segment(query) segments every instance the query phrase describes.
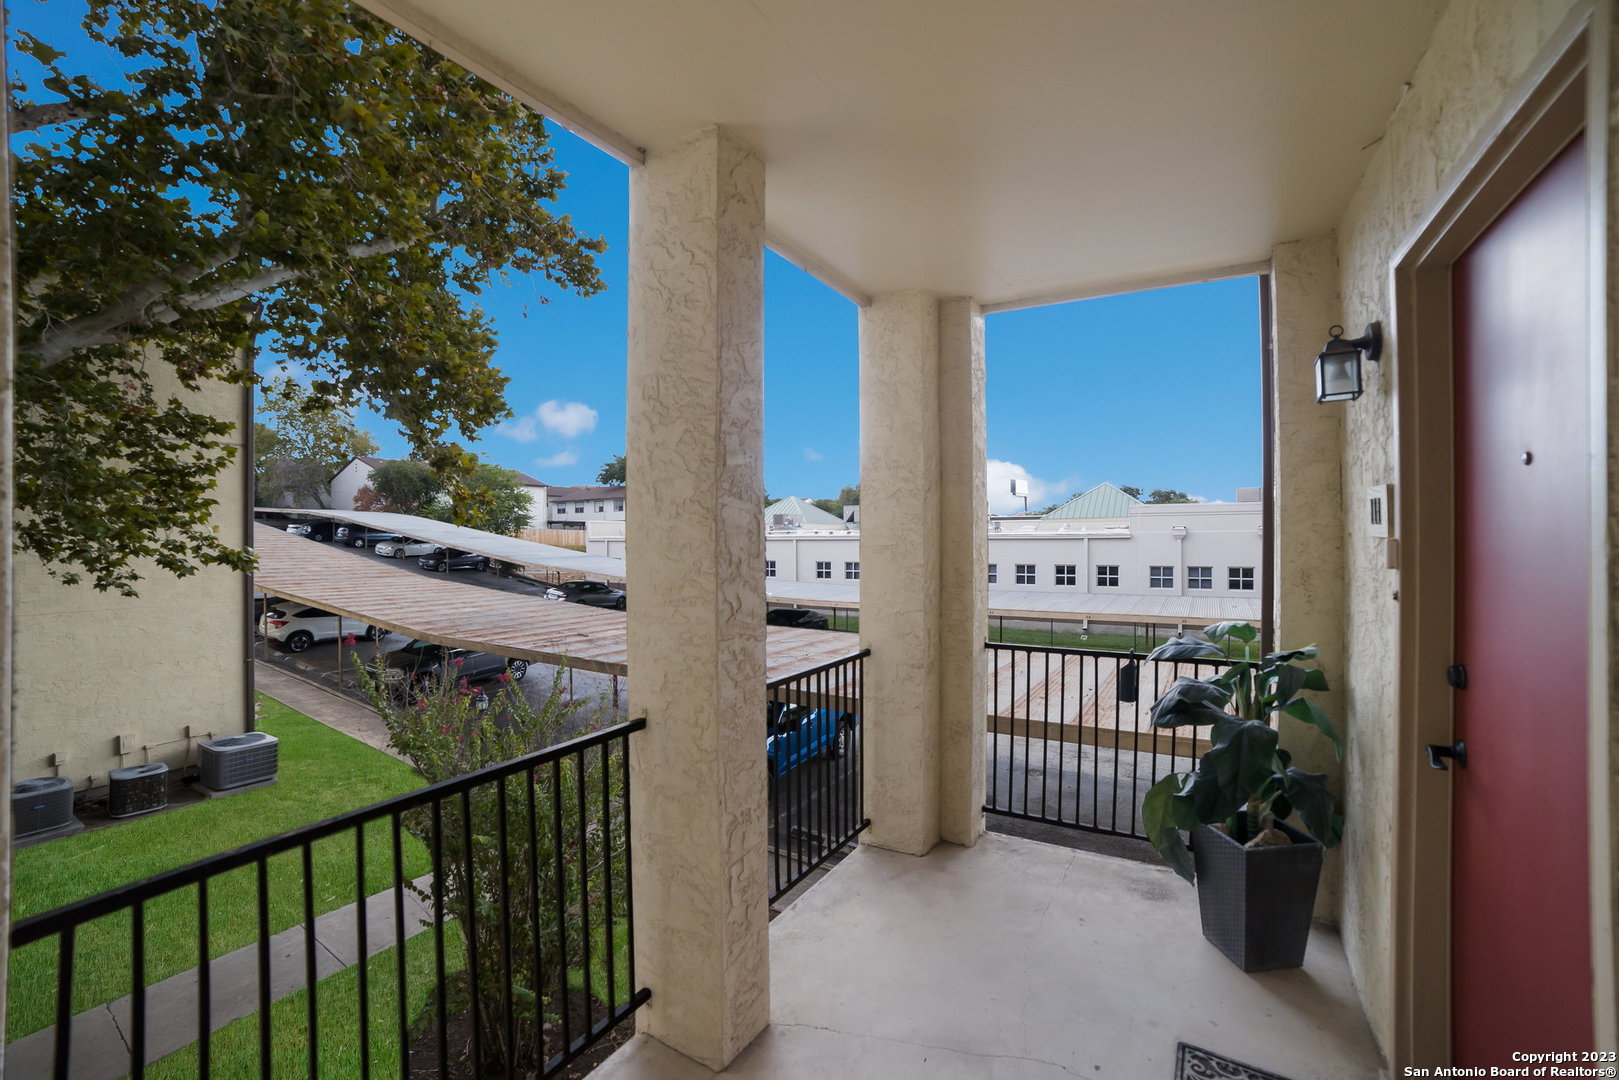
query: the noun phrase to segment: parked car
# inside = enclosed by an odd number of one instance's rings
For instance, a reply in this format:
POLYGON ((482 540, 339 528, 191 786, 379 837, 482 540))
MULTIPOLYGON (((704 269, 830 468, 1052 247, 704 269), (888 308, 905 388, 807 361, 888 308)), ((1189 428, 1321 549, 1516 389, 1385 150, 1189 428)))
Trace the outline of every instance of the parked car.
POLYGON ((545 596, 549 599, 622 610, 626 610, 626 596, 624 592, 600 582, 588 581, 568 581, 547 589, 545 596))
POLYGON ((333 523, 325 520, 310 522, 302 522, 287 524, 286 531, 290 534, 299 535, 304 537, 323 542, 332 540, 333 534, 333 523))
POLYGON ((405 538, 378 543, 372 549, 376 555, 398 559, 408 556, 422 556, 430 553, 438 546, 430 543, 405 538))
POLYGON ((403 538, 398 533, 371 529, 361 526, 352 526, 344 525, 337 528, 334 534, 335 540, 347 546, 363 549, 367 547, 373 547, 379 543, 399 541, 403 538))
POLYGON ((766 754, 769 775, 780 776, 814 758, 833 760, 841 758, 848 752, 858 719, 858 715, 835 710, 772 702, 767 705, 766 754))
POLYGON ((337 640, 340 636, 352 633, 367 640, 375 640, 389 633, 386 629, 360 623, 351 617, 342 617, 340 628, 338 615, 309 605, 277 601, 261 617, 258 630, 266 639, 283 643, 291 652, 301 652, 321 641, 337 640))
POLYGON ((416 639, 388 654, 384 662, 384 680, 399 694, 408 687, 426 689, 449 673, 451 678, 465 678, 472 683, 496 678, 506 672, 514 680, 523 680, 529 665, 522 659, 511 659, 467 649, 448 647, 416 639))
POLYGON ((789 608, 776 608, 767 611, 766 620, 767 625, 784 626, 820 630, 828 630, 828 620, 825 614, 811 609, 789 608))
POLYGON ((418 563, 422 568, 435 571, 461 569, 488 570, 492 561, 487 556, 456 550, 448 550, 443 547, 434 547, 431 552, 419 558, 418 563))

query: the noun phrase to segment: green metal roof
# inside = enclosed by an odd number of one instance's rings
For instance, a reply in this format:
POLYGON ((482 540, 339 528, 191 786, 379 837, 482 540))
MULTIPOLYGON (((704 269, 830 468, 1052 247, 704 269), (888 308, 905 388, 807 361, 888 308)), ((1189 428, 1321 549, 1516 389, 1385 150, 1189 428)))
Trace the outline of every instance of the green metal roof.
POLYGON ((769 528, 775 515, 785 515, 798 518, 805 527, 816 527, 821 528, 832 527, 849 528, 841 518, 827 512, 808 500, 796 497, 789 497, 777 501, 764 509, 765 526, 769 528))
POLYGON ((1132 506, 1139 505, 1140 501, 1110 483, 1104 482, 1085 492, 1074 496, 1042 516, 1051 519, 1075 519, 1120 518, 1127 517, 1132 506))

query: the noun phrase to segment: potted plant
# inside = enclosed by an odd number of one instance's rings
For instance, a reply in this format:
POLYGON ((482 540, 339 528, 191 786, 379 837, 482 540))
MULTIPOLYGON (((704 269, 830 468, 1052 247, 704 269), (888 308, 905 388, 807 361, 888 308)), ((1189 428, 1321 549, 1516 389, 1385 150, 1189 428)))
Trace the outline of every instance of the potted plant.
POLYGON ((1210 726, 1209 747, 1194 772, 1167 776, 1147 791, 1142 817, 1150 840, 1176 872, 1197 885, 1204 935, 1245 972, 1302 966, 1324 849, 1338 844, 1344 823, 1339 800, 1326 786, 1326 777, 1294 766, 1270 718, 1280 714, 1314 727, 1332 742, 1341 760, 1342 741, 1322 708, 1299 693, 1329 689, 1323 672, 1300 663, 1318 655, 1314 646, 1267 654, 1255 661, 1248 653, 1257 631, 1245 622, 1224 622, 1206 627, 1203 637, 1177 637, 1150 653, 1148 660, 1172 660, 1225 655, 1215 643, 1228 639, 1244 643, 1244 657, 1213 678, 1181 678, 1152 705, 1151 720, 1154 727, 1210 726), (1309 835, 1286 823, 1296 815, 1309 835), (1192 835, 1190 852, 1181 832, 1192 835))

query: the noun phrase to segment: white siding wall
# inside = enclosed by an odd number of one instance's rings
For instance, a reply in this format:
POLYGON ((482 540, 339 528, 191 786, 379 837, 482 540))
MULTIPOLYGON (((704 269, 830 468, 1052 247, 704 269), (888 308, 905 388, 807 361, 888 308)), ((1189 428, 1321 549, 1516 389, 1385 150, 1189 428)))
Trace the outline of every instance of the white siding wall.
POLYGON ((549 523, 554 526, 563 527, 582 526, 585 522, 594 520, 611 521, 625 521, 625 511, 617 508, 623 500, 619 498, 593 499, 561 499, 548 495, 547 500, 549 508, 549 523))
POLYGON ((371 466, 358 459, 353 459, 333 478, 330 487, 330 495, 329 508, 336 510, 355 510, 355 496, 359 489, 367 484, 373 470, 371 466))

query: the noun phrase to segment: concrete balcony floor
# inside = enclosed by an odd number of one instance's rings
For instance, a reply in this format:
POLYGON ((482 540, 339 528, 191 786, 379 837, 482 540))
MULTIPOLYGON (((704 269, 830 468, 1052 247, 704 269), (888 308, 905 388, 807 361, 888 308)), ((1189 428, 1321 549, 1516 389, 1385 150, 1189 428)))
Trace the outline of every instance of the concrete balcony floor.
MULTIPOLYGON (((943 843, 922 859, 863 846, 771 923, 772 1024, 723 1074, 751 1080, 898 1080, 904 1078, 1173 1080, 1178 1042, 1188 1043, 1293 1080, 1364 1080, 1384 1074, 1335 933, 1317 928, 1301 970, 1244 975, 1201 937, 1194 890, 1165 868, 989 833, 971 850, 943 843)), ((699 1080, 713 1073, 641 1034, 597 1069, 597 1080, 699 1080)))

